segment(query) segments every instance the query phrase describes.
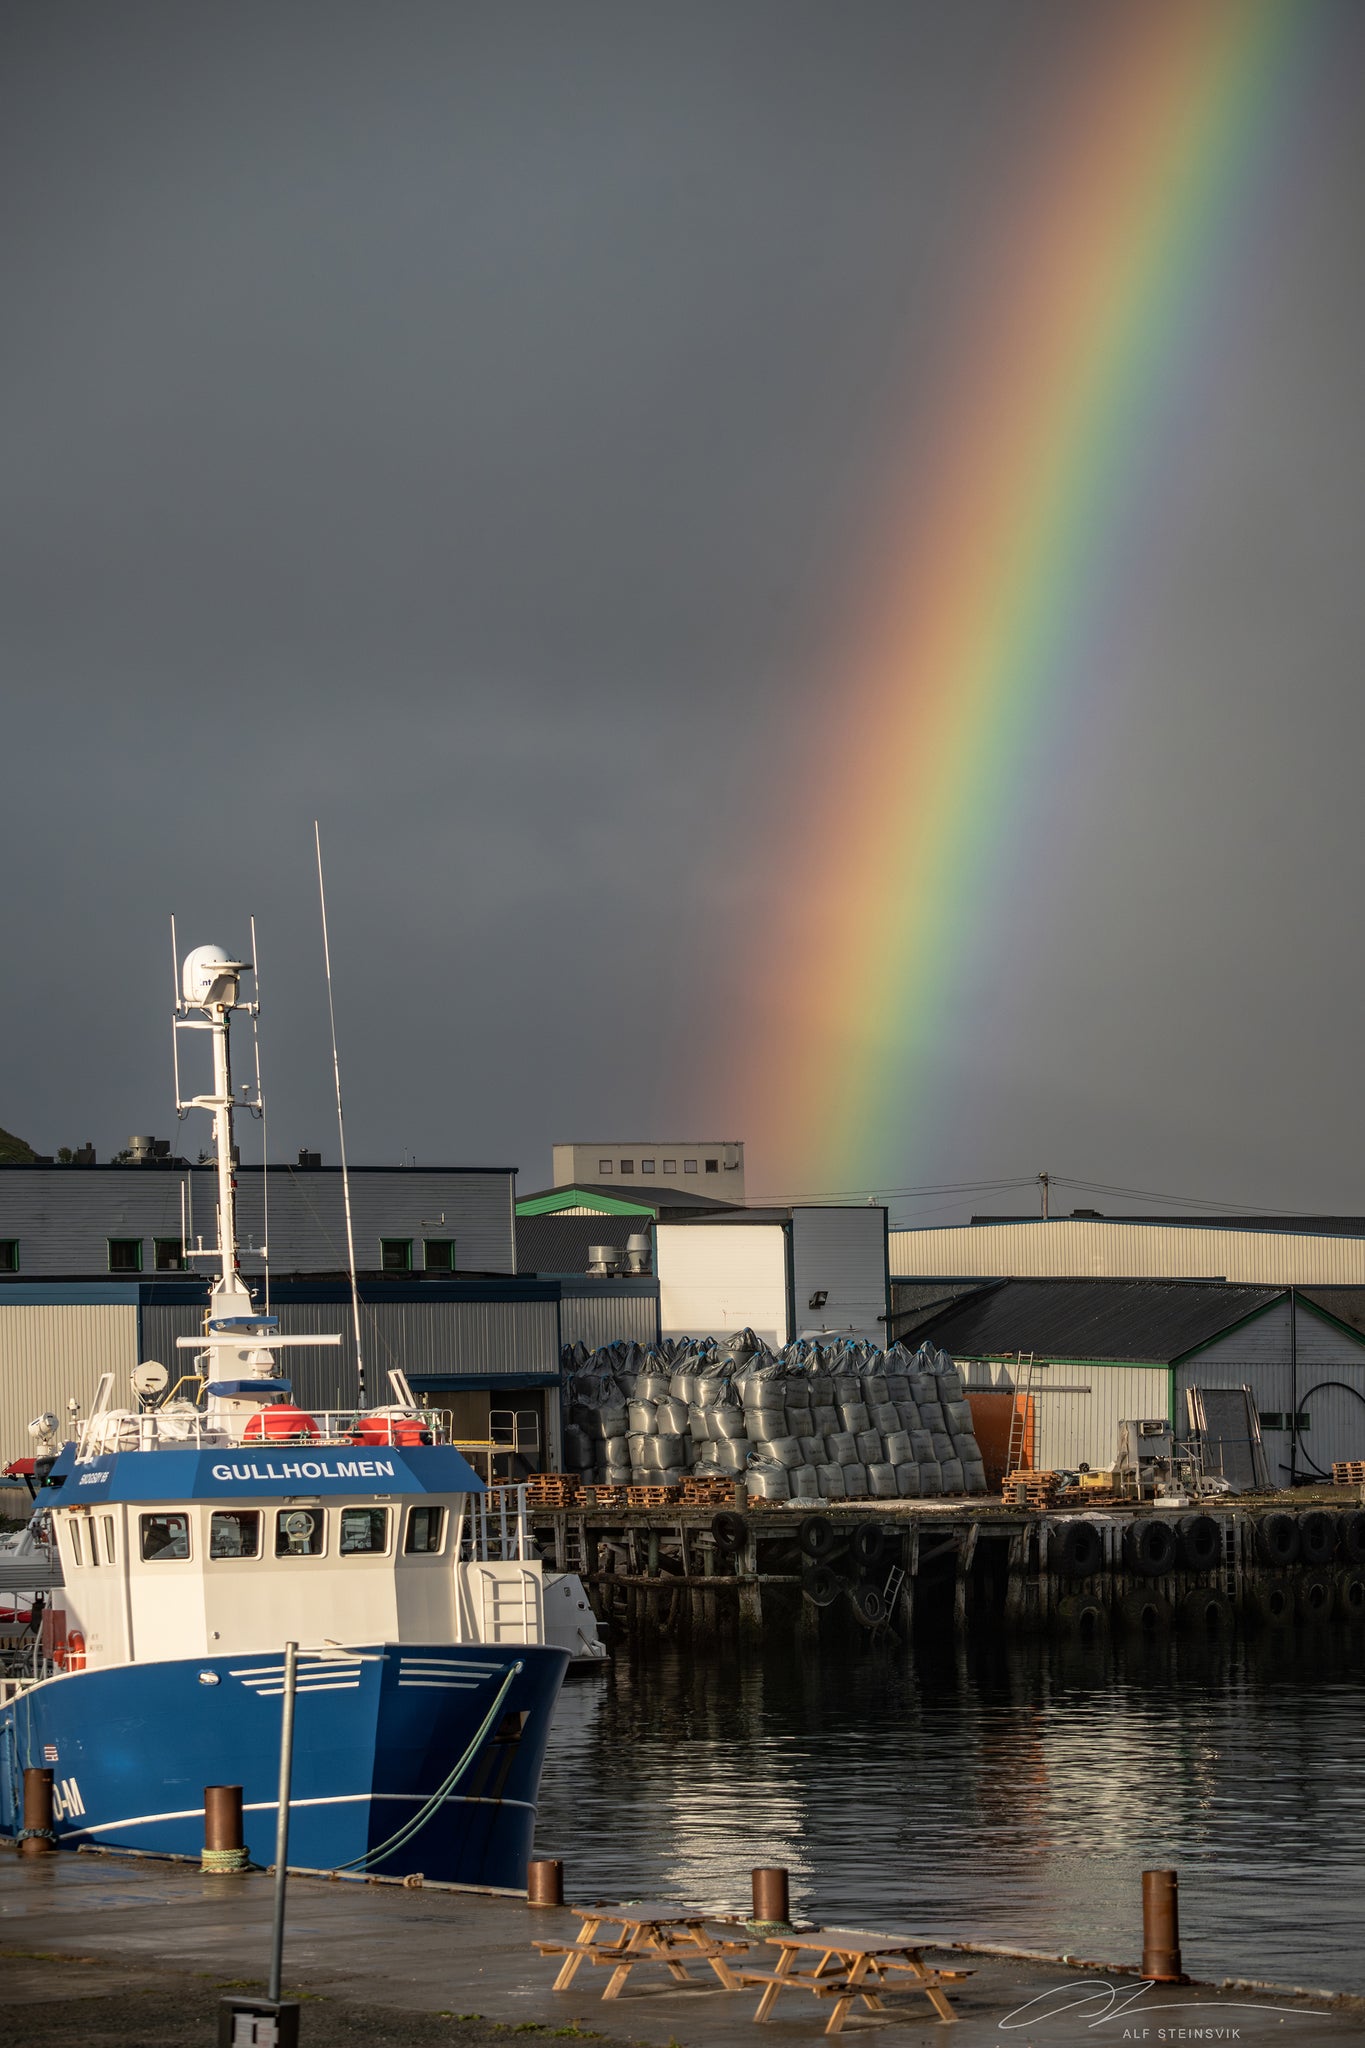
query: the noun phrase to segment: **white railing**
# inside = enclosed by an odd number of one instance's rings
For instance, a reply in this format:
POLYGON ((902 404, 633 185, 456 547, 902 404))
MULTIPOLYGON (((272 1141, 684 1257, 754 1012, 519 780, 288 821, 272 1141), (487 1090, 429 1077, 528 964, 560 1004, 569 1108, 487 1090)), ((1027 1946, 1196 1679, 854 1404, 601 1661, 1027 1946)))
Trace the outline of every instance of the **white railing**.
POLYGON ((399 1448, 450 1442, 446 1417, 425 1410, 405 1415, 377 1414, 352 1408, 333 1410, 305 1410, 307 1425, 289 1432, 270 1428, 270 1417, 279 1412, 264 1406, 259 1417, 244 1417, 242 1434, 215 1424, 203 1410, 188 1404, 142 1412, 103 1409, 80 1424, 76 1440, 77 1463, 121 1451, 220 1447, 231 1444, 254 1449, 289 1448, 307 1444, 399 1448))
POLYGON ((536 1557, 530 1534, 524 1485, 508 1485, 488 1489, 485 1493, 471 1496, 461 1544, 461 1559, 468 1562, 528 1561, 536 1557))

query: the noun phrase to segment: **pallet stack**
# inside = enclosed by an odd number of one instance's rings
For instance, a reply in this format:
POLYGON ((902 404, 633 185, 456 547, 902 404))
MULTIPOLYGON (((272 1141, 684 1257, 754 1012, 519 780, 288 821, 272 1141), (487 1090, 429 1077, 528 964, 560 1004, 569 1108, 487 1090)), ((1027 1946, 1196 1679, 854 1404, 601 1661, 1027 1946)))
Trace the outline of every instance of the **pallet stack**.
POLYGON ((701 1507, 734 1507, 736 1497, 736 1479, 731 1475, 686 1475, 680 1482, 680 1494, 683 1505, 701 1507))
POLYGON ((1046 1511, 1056 1506, 1061 1478, 1055 1471, 1039 1471, 1025 1470, 1008 1473, 1002 1483, 1002 1497, 1006 1505, 1022 1506, 1034 1511, 1046 1511))
POLYGON ((581 1505, 583 1492, 582 1482, 576 1475, 563 1473, 540 1473, 529 1476, 526 1483, 527 1506, 532 1509, 552 1510, 572 1508, 581 1505))
POLYGON ((1335 1485, 1365 1485, 1365 1461, 1334 1461, 1332 1468, 1332 1480, 1335 1485))
POLYGON ((595 1511, 618 1511, 628 1507, 628 1486, 598 1485, 585 1485, 584 1490, 584 1506, 595 1511))
POLYGON ((676 1484, 651 1484, 647 1485, 632 1485, 626 1488, 627 1505, 631 1508, 660 1508, 678 1504, 680 1499, 680 1487, 676 1484))

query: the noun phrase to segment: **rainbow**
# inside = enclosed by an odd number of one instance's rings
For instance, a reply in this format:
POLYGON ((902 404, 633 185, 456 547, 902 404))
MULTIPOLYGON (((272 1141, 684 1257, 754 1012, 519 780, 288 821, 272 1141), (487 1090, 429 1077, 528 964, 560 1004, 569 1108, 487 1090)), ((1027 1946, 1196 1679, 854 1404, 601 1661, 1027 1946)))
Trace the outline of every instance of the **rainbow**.
POLYGON ((1200 347, 1209 318, 1213 259, 1246 222, 1285 109, 1298 100, 1307 27, 1324 19, 1314 0, 1110 0, 1092 13, 1066 66, 1063 92, 1008 211, 934 405, 935 438, 882 523, 871 592, 859 603, 851 645, 825 675, 801 756, 789 777, 791 816, 822 827, 772 853, 771 900, 741 1028, 728 1024, 730 1057, 721 1095, 750 1139, 752 1185, 774 1195, 865 1189, 906 1180, 947 1114, 937 1073, 968 954, 1016 888, 1021 807, 1067 722, 1083 718, 1095 689, 1100 614, 1115 592, 1124 522, 1152 480, 1151 440, 1200 347))

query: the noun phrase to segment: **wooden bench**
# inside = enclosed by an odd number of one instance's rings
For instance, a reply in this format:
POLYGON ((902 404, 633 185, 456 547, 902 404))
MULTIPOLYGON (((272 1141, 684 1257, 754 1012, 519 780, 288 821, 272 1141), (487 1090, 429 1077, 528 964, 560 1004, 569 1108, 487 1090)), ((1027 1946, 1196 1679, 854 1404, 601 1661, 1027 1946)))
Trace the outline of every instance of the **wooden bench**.
POLYGON ((637 1962, 661 1963, 676 1982, 695 1983, 686 1966, 687 1961, 705 1960, 726 1989, 740 1988, 727 1957, 748 1953, 748 1942, 719 1939, 707 1933, 704 1915, 678 1911, 677 1907, 634 1904, 619 1908, 573 1908, 584 1922, 577 1940, 570 1942, 536 1940, 531 1945, 544 1955, 563 1955, 564 1961, 552 1987, 556 1990, 569 1989, 582 1962, 611 1967, 613 1973, 603 1993, 604 2002, 619 1996, 637 1962), (599 1931, 604 1924, 622 1929, 615 1939, 598 1940, 599 1931))
POLYGON ((738 1973, 741 1983, 764 1986, 754 2017, 756 2023, 766 2022, 781 1991, 792 1987, 835 2002, 825 2033, 838 2034, 854 2001, 860 1998, 869 2011, 890 2012, 880 1994, 882 1990, 914 1989, 923 1993, 943 2021, 952 2022, 957 2017, 942 1986, 963 1981, 973 1972, 960 1969, 940 1969, 924 1964, 919 1950, 928 1944, 902 1937, 866 1935, 828 1929, 769 1938, 768 1945, 781 1951, 776 1970, 744 1969, 738 1973), (797 1968, 802 1953, 818 1956, 813 1969, 797 1968))

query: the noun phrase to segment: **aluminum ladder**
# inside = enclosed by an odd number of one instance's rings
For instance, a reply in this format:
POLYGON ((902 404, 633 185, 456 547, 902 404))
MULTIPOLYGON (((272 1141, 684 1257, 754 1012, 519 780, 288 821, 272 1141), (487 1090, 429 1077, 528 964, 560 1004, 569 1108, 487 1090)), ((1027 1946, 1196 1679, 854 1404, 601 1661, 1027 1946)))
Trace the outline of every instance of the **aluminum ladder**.
POLYGON ((1021 1353, 1016 1354, 1013 1394, 1005 1469, 1006 1475, 1024 1469, 1023 1460, 1028 1451, 1029 1421, 1033 1406, 1033 1384, 1035 1357, 1031 1351, 1026 1357, 1021 1353))

